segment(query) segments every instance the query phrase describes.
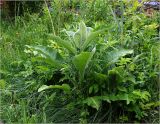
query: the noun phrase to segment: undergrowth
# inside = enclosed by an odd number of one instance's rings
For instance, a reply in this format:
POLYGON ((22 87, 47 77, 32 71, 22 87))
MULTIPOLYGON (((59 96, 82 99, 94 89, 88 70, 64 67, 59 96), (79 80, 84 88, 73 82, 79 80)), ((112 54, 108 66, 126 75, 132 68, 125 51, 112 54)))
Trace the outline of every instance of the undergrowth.
POLYGON ((118 1, 116 2, 102 0, 96 1, 72 1, 72 3, 65 2, 52 2, 53 11, 48 11, 49 9, 44 4, 43 14, 29 14, 25 13, 23 17, 16 16, 13 22, 1 21, 0 56, 0 88, 1 102, 0 121, 7 123, 139 123, 159 123, 159 98, 160 64, 159 19, 159 13, 155 14, 152 18, 147 17, 144 13, 136 10, 140 5, 136 2, 132 3, 132 7, 130 7, 131 3, 118 1), (117 14, 117 6, 121 13, 117 14))

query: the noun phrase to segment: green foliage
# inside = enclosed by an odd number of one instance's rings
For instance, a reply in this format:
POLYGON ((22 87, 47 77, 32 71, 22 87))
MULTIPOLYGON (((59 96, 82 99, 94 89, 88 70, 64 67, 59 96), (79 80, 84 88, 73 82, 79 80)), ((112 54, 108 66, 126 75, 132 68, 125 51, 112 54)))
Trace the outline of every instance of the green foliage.
POLYGON ((44 15, 40 17, 36 14, 32 15, 27 14, 23 17, 16 17, 15 24, 8 24, 3 21, 1 25, 2 31, 2 35, 0 39, 0 66, 0 71, 1 107, 1 119, 6 123, 104 123, 125 123, 151 123, 158 122, 159 92, 158 84, 159 80, 159 46, 159 36, 157 30, 158 26, 158 17, 154 16, 152 19, 137 11, 137 7, 141 7, 138 2, 132 3, 134 1, 108 1, 104 0, 80 1, 70 1, 66 0, 58 2, 57 1, 51 2, 53 10, 49 12, 45 5, 44 8, 44 15), (80 22, 78 26, 76 22, 80 22))
POLYGON ((87 98, 84 102, 85 103, 89 106, 90 106, 98 110, 100 106, 100 99, 99 101, 98 97, 89 97, 91 98, 87 98))
POLYGON ((0 81, 0 89, 4 89, 6 84, 6 81, 2 79, 0 81))
MULTIPOLYGON (((100 108, 102 101, 106 101, 110 103, 112 102, 119 101, 126 101, 127 106, 128 105, 132 105, 132 107, 136 107, 137 104, 141 102, 145 102, 149 100, 150 95, 149 92, 145 91, 138 90, 134 88, 137 85, 135 77, 131 74, 130 75, 130 71, 126 69, 125 65, 127 65, 127 63, 132 63, 132 59, 126 58, 122 58, 125 56, 131 54, 133 54, 133 50, 129 50, 117 47, 116 50, 110 50, 107 48, 105 52, 99 53, 101 46, 100 46, 97 51, 95 47, 91 52, 84 52, 83 50, 93 48, 92 47, 88 42, 88 38, 93 40, 95 38, 91 38, 91 36, 95 36, 96 35, 91 35, 92 33, 87 34, 87 28, 83 22, 81 22, 78 30, 75 34, 71 31, 68 31, 73 34, 73 38, 68 43, 60 38, 56 36, 50 37, 53 38, 62 48, 66 48, 69 51, 67 55, 61 55, 67 57, 68 57, 64 63, 71 69, 75 77, 68 77, 68 79, 72 82, 74 86, 73 89, 80 88, 80 89, 86 85, 82 82, 96 82, 93 84, 88 84, 90 85, 85 88, 89 89, 88 93, 92 95, 94 97, 90 97, 83 94, 84 93, 77 92, 78 97, 77 102, 77 103, 82 105, 83 106, 86 104, 98 110, 100 108), (94 59, 97 60, 101 60, 101 54, 106 56, 104 61, 101 65, 101 70, 105 70, 106 68, 108 71, 108 77, 101 73, 103 72, 97 73, 95 68, 91 69, 89 68, 93 66, 96 66, 98 64, 94 62, 95 63, 90 64, 94 54, 100 54, 100 56, 95 56, 94 59), (87 81, 87 77, 94 72, 96 76, 98 83, 94 78, 87 81), (104 88, 108 87, 108 91, 101 91, 101 96, 96 96, 96 94, 102 89, 106 89, 104 88), (112 69, 108 69, 107 68, 115 63, 119 66, 115 67, 113 65, 112 69), (81 49, 81 45, 82 47, 84 43, 89 45, 85 47, 85 49, 81 49), (80 49, 75 52, 74 53, 72 49, 76 50, 77 46, 80 49), (81 98, 85 99, 83 103, 79 102, 81 98), (90 74, 87 74, 87 67, 90 71, 90 74), (99 81, 102 81, 103 85, 98 84, 99 81), (76 78, 76 75, 78 75, 78 78, 76 78), (75 79, 71 81, 71 78, 75 79), (105 82, 109 82, 106 85, 105 82), (124 86, 127 84, 129 86, 124 86), (70 45, 66 44, 70 43, 70 45), (68 64, 68 60, 70 60, 69 62, 68 64), (106 64, 107 62, 107 66, 105 66, 106 64), (118 59, 121 58, 120 60, 118 59), (74 68, 75 65, 75 70, 74 68), (114 92, 116 93, 111 93, 114 92)), ((44 85, 38 90, 41 91, 45 89, 56 88, 64 88, 58 85, 48 86, 44 85)), ((47 55, 47 51, 40 52, 38 48, 34 46, 34 50, 37 50, 37 52, 43 54, 43 55, 47 55)), ((54 61, 56 61, 58 60, 53 53, 52 57, 54 61)), ((138 114, 140 108, 133 110, 134 111, 138 114)), ((144 115, 142 114, 136 116, 140 119, 144 115)), ((49 56, 45 56, 47 59, 51 57, 49 56)), ((95 44, 100 45, 100 41, 98 44, 98 42, 95 44)), ((67 84, 61 84, 63 85, 61 86, 65 85, 67 84)), ((66 74, 65 71, 64 74, 66 74)))
POLYGON ((37 58, 33 59, 36 60, 40 60, 44 61, 45 59, 45 62, 51 64, 51 65, 57 67, 61 65, 59 64, 63 62, 63 59, 59 53, 55 50, 49 47, 39 46, 28 46, 28 45, 26 46, 30 49, 36 50, 32 52, 36 54, 36 51, 43 55, 44 56, 41 56, 37 58))
POLYGON ((91 42, 94 42, 96 37, 100 34, 104 33, 106 29, 96 31, 92 32, 92 28, 88 27, 87 28, 83 21, 81 21, 79 25, 79 29, 75 32, 71 31, 66 31, 67 34, 69 38, 68 37, 69 41, 65 41, 60 38, 60 37, 52 35, 50 35, 57 44, 65 48, 70 52, 74 54, 76 54, 83 51, 86 51, 87 47, 90 46, 91 42))
POLYGON ((108 55, 106 57, 108 58, 106 59, 108 64, 109 65, 118 61, 119 58, 124 56, 128 54, 132 54, 133 52, 133 50, 121 49, 116 49, 118 50, 114 50, 106 54, 108 55))
POLYGON ((74 55, 73 62, 73 63, 79 72, 82 79, 80 80, 83 80, 85 72, 85 71, 87 68, 89 64, 89 63, 91 60, 96 50, 95 48, 91 51, 93 52, 82 52, 79 54, 75 56, 74 55))
POLYGON ((68 50, 69 50, 69 52, 73 53, 74 55, 76 51, 74 47, 72 47, 71 43, 65 41, 60 38, 61 37, 56 36, 52 36, 54 40, 58 41, 56 43, 60 45, 61 46, 62 46, 68 50))
POLYGON ((47 89, 61 89, 65 91, 66 92, 70 92, 70 86, 67 84, 62 84, 62 86, 58 85, 51 85, 49 86, 45 85, 41 86, 38 90, 38 92, 40 92, 47 89))

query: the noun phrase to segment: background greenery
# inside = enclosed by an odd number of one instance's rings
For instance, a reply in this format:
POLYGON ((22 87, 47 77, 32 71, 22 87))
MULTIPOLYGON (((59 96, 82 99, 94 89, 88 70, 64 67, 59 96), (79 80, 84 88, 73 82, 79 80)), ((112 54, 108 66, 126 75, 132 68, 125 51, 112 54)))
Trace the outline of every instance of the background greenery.
POLYGON ((0 84, 1 106, 0 117, 2 122, 11 123, 88 123, 141 123, 159 123, 159 107, 160 103, 159 99, 160 63, 159 21, 160 15, 156 11, 153 17, 147 17, 143 12, 137 10, 143 6, 137 2, 116 1, 102 0, 71 0, 73 1, 64 0, 60 2, 55 0, 51 4, 48 9, 47 3, 39 3, 38 13, 29 13, 30 6, 24 2, 23 16, 16 15, 2 19, 0 27, 1 28, 0 51, 0 84))

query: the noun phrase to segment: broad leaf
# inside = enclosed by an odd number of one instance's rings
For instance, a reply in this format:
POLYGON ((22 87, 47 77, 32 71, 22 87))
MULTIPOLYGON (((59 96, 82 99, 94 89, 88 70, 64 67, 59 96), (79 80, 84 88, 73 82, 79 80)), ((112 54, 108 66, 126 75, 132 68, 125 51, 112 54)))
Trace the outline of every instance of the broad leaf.
POLYGON ((102 101, 107 101, 108 103, 112 102, 110 101, 110 97, 108 96, 96 96, 92 97, 89 97, 85 100, 84 101, 85 105, 86 103, 87 105, 97 109, 98 110, 102 101))
POLYGON ((81 41, 85 41, 87 37, 87 28, 84 22, 82 21, 81 21, 79 26, 79 30, 81 38, 81 41))
POLYGON ((82 42, 86 41, 87 35, 87 28, 84 22, 82 20, 79 25, 79 30, 78 28, 77 32, 75 32, 74 38, 76 46, 79 48, 80 48, 80 46, 84 43, 82 42))
POLYGON ((82 52, 74 57, 73 59, 73 63, 78 71, 79 71, 83 79, 85 71, 85 70, 88 66, 88 65, 91 60, 91 59, 93 56, 96 50, 95 48, 91 51, 93 52, 82 52))
POLYGON ((46 85, 42 85, 38 90, 38 92, 40 92, 47 89, 61 89, 68 93, 70 93, 71 88, 70 87, 68 84, 63 84, 61 85, 52 85, 48 86, 46 85))
POLYGON ((89 106, 90 106, 98 110, 100 106, 101 102, 100 98, 99 100, 99 95, 98 97, 90 97, 85 100, 84 99, 84 103, 85 103, 89 106))
POLYGON ((90 33, 85 42, 82 44, 81 49, 82 51, 86 49, 91 42, 93 42, 98 35, 104 33, 105 31, 105 29, 101 29, 103 30, 100 30, 90 33))
POLYGON ((71 46, 73 45, 69 42, 65 41, 58 36, 50 35, 53 39, 54 40, 55 40, 57 44, 65 48, 71 53, 75 54, 76 52, 75 48, 71 46))
POLYGON ((60 66, 60 64, 63 60, 63 59, 59 53, 54 49, 49 47, 43 46, 27 46, 27 47, 35 50, 42 54, 44 56, 34 58, 34 60, 39 60, 44 61, 52 65, 56 66, 60 66))
POLYGON ((125 100, 128 105, 131 101, 134 101, 134 99, 130 96, 128 94, 124 93, 125 94, 118 94, 117 97, 118 100, 125 100))
POLYGON ((76 45, 77 48, 81 49, 81 47, 84 43, 84 41, 85 43, 92 30, 92 28, 88 27, 87 28, 85 24, 82 20, 79 25, 79 29, 75 32, 74 37, 74 41, 76 45))
POLYGON ((107 96, 101 96, 101 100, 106 101, 109 103, 111 103, 109 96, 105 95, 107 96))
POLYGON ((60 62, 56 61, 57 60, 54 61, 49 58, 39 57, 33 57, 32 60, 33 62, 37 61, 41 62, 45 62, 45 63, 49 64, 54 67, 60 67, 61 66, 60 62))
POLYGON ((117 49, 119 50, 114 50, 110 52, 107 53, 106 60, 108 64, 109 65, 118 61, 119 58, 129 54, 132 54, 133 52, 133 50, 127 49, 117 49))

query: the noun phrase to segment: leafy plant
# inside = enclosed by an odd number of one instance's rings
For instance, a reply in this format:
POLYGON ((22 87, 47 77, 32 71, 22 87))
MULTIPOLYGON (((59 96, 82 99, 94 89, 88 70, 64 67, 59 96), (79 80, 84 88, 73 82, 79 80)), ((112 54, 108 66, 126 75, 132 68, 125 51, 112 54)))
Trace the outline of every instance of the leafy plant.
POLYGON ((51 2, 50 7, 44 6, 44 10, 43 14, 31 14, 25 13, 24 17, 16 17, 14 23, 7 22, 2 20, 1 26, 2 32, 0 40, 0 70, 1 110, 1 120, 5 123, 78 123, 116 123, 123 122, 132 123, 151 123, 159 122, 158 114, 159 100, 159 90, 158 86, 159 78, 159 34, 158 30, 159 24, 158 13, 151 18, 149 18, 143 13, 142 4, 137 2, 129 1, 113 1, 99 0, 87 1, 65 0, 60 2, 56 1, 51 2), (79 20, 84 20, 78 24, 79 20), (61 29, 65 27, 67 29, 61 29))
MULTIPOLYGON (((61 46, 64 51, 67 50, 68 52, 64 54, 64 52, 58 53, 58 50, 54 49, 55 48, 40 46, 41 47, 35 46, 27 46, 31 49, 38 52, 38 56, 43 59, 39 60, 48 60, 52 57, 51 66, 53 63, 53 67, 57 67, 61 70, 65 70, 63 72, 69 81, 74 85, 68 84, 56 85, 52 85, 48 86, 44 85, 38 89, 39 92, 43 90, 54 88, 59 88, 64 90, 68 92, 69 86, 72 90, 77 89, 77 103, 83 106, 88 105, 99 110, 103 100, 109 103, 117 101, 126 101, 126 104, 135 106, 138 101, 144 102, 147 101, 150 96, 149 92, 143 91, 139 91, 133 87, 137 84, 136 83, 134 76, 130 74, 130 73, 125 67, 126 64, 132 62, 132 59, 122 58, 125 56, 133 53, 133 50, 126 49, 117 47, 116 50, 110 50, 110 47, 106 47, 104 52, 100 51, 103 47, 100 42, 93 42, 96 37, 100 33, 102 33, 106 30, 95 31, 93 33, 87 30, 91 28, 86 27, 84 23, 81 21, 78 31, 74 32, 70 31, 65 31, 69 36, 68 40, 63 40, 57 36, 51 36, 56 43, 61 46), (90 79, 89 77, 94 73, 99 74, 99 78, 98 82, 94 78, 90 79), (98 64, 101 59, 103 59, 101 65, 99 65, 101 69, 100 73, 96 68, 90 68, 98 65, 98 64), (81 91, 84 86, 88 90, 87 96, 81 91), (119 60, 121 58, 121 63, 117 68, 115 65, 119 60), (72 74, 66 74, 70 71, 66 70, 71 68, 70 73, 72 74), (114 65, 111 69, 106 69, 112 65, 114 65), (101 96, 96 96, 97 92, 101 94, 101 96), (105 76, 103 71, 109 73, 105 76), (100 90, 107 88, 107 91, 102 91, 100 90), (61 57, 61 62, 58 63, 59 59, 61 57), (90 70, 90 74, 85 73, 90 70), (83 102, 80 102, 80 99, 83 99, 83 102), (91 50, 92 47, 92 51, 88 52, 87 50, 91 50), (100 81, 105 84, 98 83, 100 81), (90 82, 94 82, 94 84, 90 84, 90 82), (100 54, 100 57, 95 55, 100 54), (57 63, 61 65, 57 66, 56 62, 57 63), (59 55, 58 59, 56 55, 59 55), (104 60, 104 55, 106 56, 104 60), (139 94, 144 94, 142 96, 139 94), (99 47, 95 47, 99 45, 99 47), (127 62, 122 62, 125 61, 127 62), (114 78, 114 83, 113 81, 114 78)), ((108 43, 103 43, 103 45, 108 45, 108 43)))

